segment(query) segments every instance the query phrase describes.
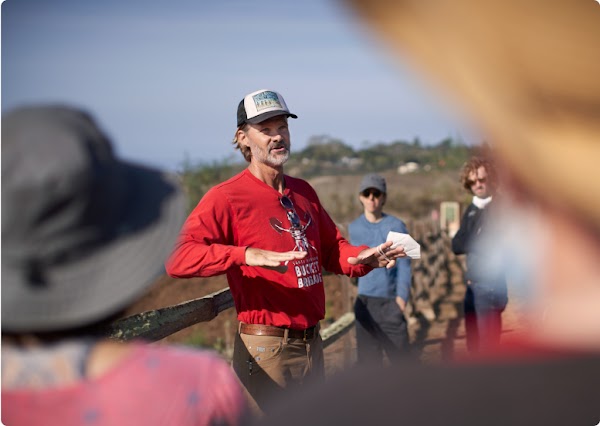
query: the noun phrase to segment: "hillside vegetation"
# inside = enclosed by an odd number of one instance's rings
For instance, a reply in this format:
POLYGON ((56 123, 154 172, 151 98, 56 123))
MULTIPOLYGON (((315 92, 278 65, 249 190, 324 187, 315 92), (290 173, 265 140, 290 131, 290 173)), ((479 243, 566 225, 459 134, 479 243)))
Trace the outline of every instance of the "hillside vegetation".
MULTIPOLYGON (((285 168, 286 174, 308 180, 316 190, 323 204, 334 220, 340 223, 347 223, 362 212, 357 197, 359 181, 365 173, 376 172, 382 174, 388 182, 388 200, 385 210, 406 220, 426 218, 444 201, 466 201, 467 197, 458 182, 459 169, 469 156, 478 152, 481 148, 468 146, 448 138, 435 145, 423 146, 418 139, 412 142, 397 141, 387 144, 381 143, 356 150, 342 141, 324 136, 312 137, 307 147, 298 152, 293 152, 285 168), (400 174, 400 167, 410 163, 413 168, 400 174)), ((193 208, 209 188, 243 170, 248 165, 239 154, 240 162, 226 160, 209 164, 183 164, 182 181, 189 197, 189 210, 193 208)))

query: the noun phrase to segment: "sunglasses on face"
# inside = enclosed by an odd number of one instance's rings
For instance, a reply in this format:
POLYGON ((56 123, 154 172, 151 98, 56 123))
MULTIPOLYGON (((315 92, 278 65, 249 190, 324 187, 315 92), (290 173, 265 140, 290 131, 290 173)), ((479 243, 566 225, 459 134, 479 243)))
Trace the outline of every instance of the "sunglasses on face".
POLYGON ((366 189, 368 190, 364 190, 361 194, 363 197, 368 198, 372 195, 375 197, 373 198, 377 198, 381 197, 382 193, 380 190, 376 189, 366 189))
POLYGON ((467 182, 469 186, 473 186, 474 184, 478 182, 482 184, 486 183, 487 179, 486 177, 482 178, 477 178, 474 180, 468 180, 467 182))

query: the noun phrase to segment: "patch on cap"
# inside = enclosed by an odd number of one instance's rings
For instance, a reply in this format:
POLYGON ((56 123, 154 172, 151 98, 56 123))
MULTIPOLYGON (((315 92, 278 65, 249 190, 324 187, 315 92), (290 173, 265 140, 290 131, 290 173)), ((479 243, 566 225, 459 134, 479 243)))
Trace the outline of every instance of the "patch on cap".
POLYGON ((261 111, 267 108, 271 108, 288 109, 283 107, 280 101, 277 93, 270 91, 264 91, 259 93, 252 96, 255 106, 257 112, 261 111))

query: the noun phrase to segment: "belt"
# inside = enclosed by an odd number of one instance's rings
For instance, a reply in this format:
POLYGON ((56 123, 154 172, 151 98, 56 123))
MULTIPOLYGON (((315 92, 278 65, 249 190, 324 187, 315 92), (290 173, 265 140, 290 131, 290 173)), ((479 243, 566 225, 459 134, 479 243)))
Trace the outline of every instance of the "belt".
POLYGON ((285 337, 287 331, 287 337, 296 339, 311 340, 318 334, 318 327, 316 326, 310 327, 306 329, 292 329, 280 327, 258 324, 254 324, 240 323, 239 333, 251 335, 266 336, 285 337))

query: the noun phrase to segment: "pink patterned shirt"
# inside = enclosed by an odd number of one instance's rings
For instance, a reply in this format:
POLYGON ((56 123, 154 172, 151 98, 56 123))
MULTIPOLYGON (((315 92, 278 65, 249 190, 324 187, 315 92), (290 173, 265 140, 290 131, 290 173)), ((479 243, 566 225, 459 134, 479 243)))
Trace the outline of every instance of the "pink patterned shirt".
POLYGON ((2 389, 2 423, 8 426, 32 425, 93 426, 175 425, 179 426, 196 425, 237 425, 248 414, 246 401, 239 384, 229 365, 216 354, 179 347, 147 345, 136 342, 130 354, 109 371, 97 379, 82 379, 72 385, 37 389, 2 389))

